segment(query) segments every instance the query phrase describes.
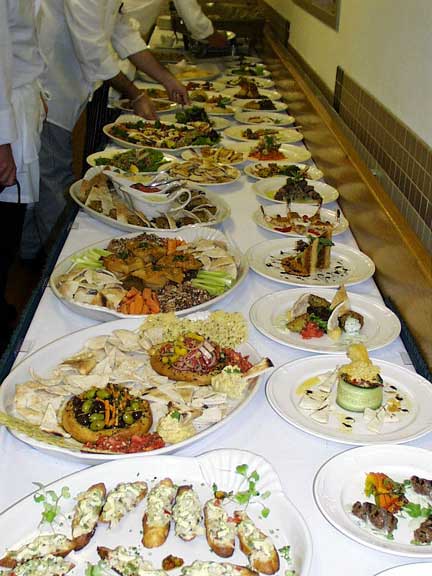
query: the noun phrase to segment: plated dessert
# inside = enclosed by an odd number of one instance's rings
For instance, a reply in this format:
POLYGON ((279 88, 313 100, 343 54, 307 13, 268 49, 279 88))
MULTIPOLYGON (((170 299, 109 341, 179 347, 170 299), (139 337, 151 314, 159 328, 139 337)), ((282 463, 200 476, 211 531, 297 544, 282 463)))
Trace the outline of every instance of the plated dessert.
POLYGON ((165 452, 209 432, 212 427, 228 417, 254 393, 258 382, 256 377, 273 364, 267 359, 260 359, 247 342, 247 326, 241 314, 220 311, 192 319, 178 319, 172 314, 155 316, 142 324, 120 323, 101 325, 63 338, 61 344, 55 343, 29 357, 25 365, 9 377, 10 386, 2 387, 2 405, 11 415, 8 424, 13 430, 16 425, 24 442, 36 441, 49 449, 60 449, 68 453, 117 454, 163 450, 165 452))

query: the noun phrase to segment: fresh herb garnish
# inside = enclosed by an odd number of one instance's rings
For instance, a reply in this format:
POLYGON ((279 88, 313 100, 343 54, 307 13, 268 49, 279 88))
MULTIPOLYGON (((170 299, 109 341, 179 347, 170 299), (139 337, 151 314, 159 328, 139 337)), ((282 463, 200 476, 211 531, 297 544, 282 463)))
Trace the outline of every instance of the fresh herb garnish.
POLYGON ((66 486, 62 487, 59 495, 53 490, 45 490, 44 485, 38 482, 32 482, 38 487, 38 491, 33 496, 35 502, 43 505, 43 510, 41 514, 41 524, 47 523, 52 525, 57 522, 59 516, 63 516, 60 503, 61 499, 68 499, 71 497, 69 488, 66 486))
POLYGON ((290 548, 289 544, 278 549, 279 553, 282 558, 288 562, 292 561, 291 560, 290 553, 290 548))
POLYGON ((181 415, 179 411, 174 411, 170 413, 171 418, 172 418, 178 421, 180 420, 181 415))
POLYGON ((410 517, 415 518, 423 517, 428 518, 432 513, 432 506, 423 507, 417 503, 410 502, 404 506, 402 510, 407 513, 410 517))

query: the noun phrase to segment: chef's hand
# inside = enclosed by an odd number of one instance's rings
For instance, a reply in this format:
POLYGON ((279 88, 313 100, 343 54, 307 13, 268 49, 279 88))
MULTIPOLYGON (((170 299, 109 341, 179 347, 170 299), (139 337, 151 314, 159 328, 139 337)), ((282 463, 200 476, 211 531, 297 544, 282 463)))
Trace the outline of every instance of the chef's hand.
POLYGON ((188 92, 185 86, 178 81, 174 76, 165 82, 164 85, 168 93, 170 100, 182 105, 189 104, 188 92))
POLYGON ((222 49, 222 48, 226 48, 228 45, 228 40, 226 35, 224 32, 214 31, 211 35, 206 38, 206 40, 211 47, 222 49))
POLYGON ((0 145, 0 186, 4 187, 11 186, 16 182, 16 167, 12 152, 11 145, 9 144, 0 145))
POLYGON ((142 92, 136 100, 132 106, 135 113, 136 114, 145 118, 149 120, 157 120, 158 119, 156 108, 152 100, 143 92, 142 92))

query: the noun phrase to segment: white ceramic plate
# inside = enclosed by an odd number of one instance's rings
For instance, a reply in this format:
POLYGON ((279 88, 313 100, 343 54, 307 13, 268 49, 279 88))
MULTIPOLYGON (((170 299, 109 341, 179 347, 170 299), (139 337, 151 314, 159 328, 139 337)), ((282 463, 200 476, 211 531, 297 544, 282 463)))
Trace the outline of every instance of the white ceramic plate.
MULTIPOLYGON (((242 109, 251 112, 266 111, 264 110, 252 110, 247 107, 249 103, 257 99, 245 100, 247 99, 234 99, 231 105, 238 109, 242 109)), ((279 101, 272 101, 274 107, 268 111, 273 112, 279 112, 287 110, 289 104, 279 101)))
MULTIPOLYGON (((57 365, 83 348, 86 342, 93 337, 110 334, 115 330, 123 329, 128 330, 135 330, 141 325, 142 319, 135 318, 131 319, 123 319, 97 325, 68 335, 54 341, 36 351, 27 357, 13 369, 3 382, 0 391, 0 409, 8 413, 12 413, 16 386, 30 380, 30 369, 43 378, 48 376, 57 365)), ((246 392, 240 400, 230 403, 230 408, 224 417, 216 423, 198 431, 196 435, 176 444, 171 444, 153 451, 140 453, 142 457, 171 453, 191 444, 220 428, 250 402, 258 390, 262 377, 261 376, 249 381, 249 386, 246 392)), ((37 440, 20 432, 11 432, 18 438, 24 442, 42 451, 53 454, 57 453, 73 459, 88 463, 133 458, 136 454, 102 454, 81 452, 76 446, 75 442, 69 447, 54 445, 37 440)), ((235 348, 244 355, 249 355, 251 362, 256 363, 262 359, 249 343, 244 343, 235 348)), ((202 313, 197 318, 203 318, 202 313)), ((196 315, 191 315, 191 320, 196 315)))
MULTIPOLYGON (((218 303, 240 285, 245 279, 248 272, 248 266, 246 257, 240 253, 237 249, 230 245, 229 241, 223 233, 218 230, 207 227, 194 227, 196 226, 173 231, 151 229, 147 232, 162 237, 177 237, 189 242, 199 239, 209 239, 223 242, 227 244, 236 261, 238 273, 235 284, 227 291, 223 294, 212 299, 207 302, 176 312, 176 315, 183 316, 189 313, 204 310, 214 304, 218 303)), ((127 318, 143 319, 144 315, 132 315, 124 314, 101 306, 97 306, 66 300, 56 287, 56 278, 61 275, 67 273, 73 264, 72 258, 91 248, 105 248, 113 237, 110 237, 86 247, 85 247, 59 262, 54 269, 50 278, 50 286, 57 298, 68 308, 74 312, 93 319, 103 322, 110 321, 116 318, 129 319, 127 318)))
MULTIPOLYGON (((398 527, 394 532, 394 540, 390 540, 359 525, 360 521, 350 513, 353 502, 369 500, 364 496, 364 485, 365 475, 369 472, 383 472, 397 481, 416 475, 425 478, 432 478, 432 457, 430 451, 412 446, 377 445, 379 446, 364 447, 346 451, 333 457, 320 468, 314 480, 314 495, 316 504, 326 519, 338 530, 351 539, 370 548, 390 554, 408 557, 425 558, 432 558, 432 545, 418 546, 410 543, 412 531, 420 524, 420 518, 412 522, 399 519, 398 527)), ((431 572, 414 572, 403 571, 394 573, 417 576, 431 572)), ((390 572, 383 572, 389 576, 390 572)))
MULTIPOLYGON (((327 423, 320 422, 312 418, 308 412, 299 406, 305 390, 313 387, 316 378, 334 370, 339 366, 351 362, 346 356, 336 355, 305 357, 304 358, 285 364, 272 373, 267 383, 266 393, 271 406, 281 417, 292 425, 316 437, 351 445, 369 445, 383 443, 401 443, 410 441, 425 435, 432 431, 432 388, 429 382, 411 370, 379 359, 370 358, 379 366, 385 389, 394 385, 404 399, 404 406, 409 406, 409 412, 401 414, 397 422, 384 423, 379 433, 369 430, 361 413, 347 411, 339 407, 334 400, 330 401, 332 409, 327 423), (346 420, 347 417, 351 418, 348 429, 346 420)), ((383 471, 370 466, 363 471, 383 471)), ((384 398, 388 399, 391 396, 384 393, 384 398)))
MULTIPOLYGON (((154 98, 152 99, 155 104, 161 107, 157 109, 157 113, 161 113, 176 109, 178 105, 177 103, 169 101, 165 99, 156 99, 154 98)), ((113 108, 129 113, 134 114, 133 107, 131 107, 129 99, 111 100, 110 104, 113 108)))
POLYGON ((428 563, 418 563, 401 565, 396 567, 391 568, 379 573, 374 576, 432 576, 432 563, 426 562, 428 563))
MULTIPOLYGON (((192 160, 198 157, 196 155, 193 151, 194 150, 190 148, 186 150, 184 150, 181 154, 181 156, 185 161, 192 160)), ((230 162, 229 164, 234 166, 235 165, 243 164, 246 160, 246 159, 243 154, 242 159, 235 162, 230 162)), ((227 148, 226 146, 222 146, 223 148, 227 148)), ((199 149, 197 149, 198 153, 199 149)))
MULTIPOLYGON (((99 213, 81 202, 78 197, 77 193, 81 184, 81 179, 72 185, 69 191, 71 197, 81 209, 92 217, 114 228, 127 232, 153 232, 158 229, 135 225, 118 221, 103 214, 99 213)), ((231 216, 231 210, 228 204, 218 195, 210 191, 206 191, 206 195, 214 206, 218 207, 213 221, 204 223, 199 223, 178 228, 170 231, 174 233, 190 228, 215 226, 223 222, 231 216)), ((169 230, 164 231, 169 232, 169 230)))
MULTIPOLYGON (((292 165, 285 161, 278 161, 276 162, 257 162, 249 165, 245 167, 244 172, 249 176, 257 180, 267 180, 270 178, 264 178, 260 176, 255 172, 258 167, 266 167, 270 164, 275 164, 283 166, 292 165)), ((310 165, 300 164, 294 164, 301 169, 308 169, 307 175, 309 180, 318 180, 324 177, 323 172, 314 166, 310 165)), ((267 196, 264 190, 264 196, 262 196, 261 191, 256 191, 257 195, 262 197, 268 200, 278 203, 285 203, 285 202, 274 200, 273 196, 270 192, 267 196)), ((284 176, 273 176, 272 178, 287 178, 284 176)))
POLYGON ((290 125, 295 122, 295 118, 284 113, 257 111, 239 111, 234 115, 235 120, 241 123, 259 126, 262 124, 266 124, 280 126, 290 125))
POLYGON ((174 76, 183 83, 187 83, 188 81, 203 80, 212 80, 220 76, 221 72, 219 67, 216 63, 205 62, 198 65, 190 64, 183 66, 180 64, 168 64, 167 67, 174 76))
MULTIPOLYGON (((266 200, 269 200, 275 203, 284 204, 287 202, 283 201, 275 200, 274 196, 279 189, 286 184, 287 177, 283 176, 278 176, 272 178, 262 179, 251 186, 256 194, 256 195, 266 200)), ((324 204, 336 201, 339 195, 338 191, 334 188, 326 183, 307 179, 308 184, 314 188, 321 196, 324 204)), ((247 174, 250 175, 250 170, 247 174)))
MULTIPOLYGON (((97 165, 96 161, 100 158, 110 158, 122 153, 130 152, 130 149, 122 149, 111 147, 102 151, 94 153, 88 156, 86 160, 89 165, 93 167, 97 165)), ((176 157, 172 155, 167 153, 163 153, 163 158, 168 162, 160 166, 168 167, 168 163, 179 161, 176 157)), ((160 170, 157 170, 153 172, 143 172, 137 174, 145 174, 143 175, 151 174, 155 174, 160 170)))
MULTIPOLYGON (((185 83, 186 87, 189 83, 192 83, 197 85, 196 87, 188 88, 189 93, 194 91, 195 90, 203 90, 201 89, 208 90, 205 86, 208 81, 204 80, 190 80, 186 82, 185 83)), ((221 81, 219 77, 217 81, 210 81, 212 82, 212 86, 210 90, 218 92, 222 91, 225 87, 225 83, 221 81)))
MULTIPOLYGON (((287 313, 299 297, 306 293, 311 293, 331 301, 336 291, 320 288, 314 288, 313 291, 301 289, 291 289, 269 294, 257 300, 250 309, 250 319, 257 329, 267 337, 281 344, 297 349, 319 353, 344 353, 350 342, 343 338, 337 341, 333 340, 326 334, 320 338, 304 339, 297 333, 289 331, 286 327, 287 313)), ((360 332, 362 341, 368 350, 375 350, 388 345, 399 336, 401 326, 399 321, 393 312, 372 298, 352 293, 348 293, 352 310, 363 315, 364 319, 364 324, 360 332)))
MULTIPOLYGON (((192 485, 197 493, 202 505, 213 496, 212 484, 216 483, 220 490, 239 492, 242 478, 236 471, 237 466, 247 465, 250 472, 256 470, 259 476, 258 487, 262 492, 267 491, 271 493, 265 502, 271 511, 267 519, 261 518, 261 507, 257 502, 248 506, 247 512, 260 528, 269 535, 277 548, 290 544, 291 566, 297 576, 308 576, 312 558, 312 539, 304 518, 284 493, 280 481, 271 465, 261 457, 250 452, 235 450, 215 450, 196 457, 166 456, 155 456, 148 460, 137 457, 121 462, 111 462, 79 471, 50 484, 47 488, 59 494, 63 486, 68 486, 73 497, 95 483, 104 482, 108 491, 121 482, 146 481, 150 489, 155 483, 169 476, 176 485, 192 485)), ((186 542, 175 536, 173 526, 166 542, 160 547, 149 551, 141 547, 142 516, 146 508, 146 501, 124 517, 119 525, 112 529, 100 523, 93 538, 83 551, 69 555, 77 566, 73 573, 79 576, 84 576, 87 562, 95 564, 99 561, 96 546, 115 547, 119 545, 140 547, 140 553, 156 567, 160 567, 162 559, 169 554, 183 558, 187 566, 197 559, 219 561, 223 560, 210 551, 205 536, 200 534, 193 542, 186 542)), ((19 544, 38 536, 41 505, 34 502, 32 493, 0 515, 0 528, 2 535, 0 550, 1 556, 9 548, 16 548, 19 544)), ((238 544, 230 562, 241 565, 247 565, 247 558, 239 549, 238 544)), ((71 517, 75 502, 72 498, 61 502, 65 517, 71 517)), ((286 562, 281 559, 281 567, 286 568, 286 562)), ((227 504, 230 511, 235 509, 232 504, 227 504)), ((58 531, 68 533, 66 526, 58 531)), ((237 509, 243 508, 237 503, 237 509)))
POLYGON ((285 273, 280 263, 281 259, 293 253, 298 239, 294 238, 281 239, 265 241, 255 245, 248 250, 247 255, 250 267, 259 275, 284 284, 311 287, 321 286, 326 287, 338 287, 342 282, 346 285, 352 285, 365 281, 373 275, 375 268, 373 261, 363 253, 353 248, 343 245, 336 245, 332 247, 330 268, 325 271, 316 273, 308 278, 285 273))
MULTIPOLYGON (((275 228, 275 226, 268 222, 265 218, 262 210, 264 210, 267 216, 286 215, 287 213, 287 206, 271 205, 269 206, 261 207, 254 212, 252 218, 257 225, 276 234, 286 237, 304 237, 308 235, 292 232, 284 232, 275 228)), ((349 226, 348 220, 341 214, 338 223, 336 212, 321 207, 320 213, 322 219, 337 225, 333 229, 333 236, 339 235, 347 230, 349 226)), ((317 205, 297 204, 291 204, 291 210, 303 215, 311 215, 315 213, 317 208, 317 205)))
MULTIPOLYGON (((214 129, 219 131, 224 130, 229 127, 231 123, 228 119, 221 117, 214 116, 216 117, 210 118, 214 129)), ((160 120, 167 123, 177 123, 175 113, 170 114, 165 114, 160 116, 160 120)))
MULTIPOLYGON (((231 165, 219 165, 225 167, 229 166, 233 173, 233 177, 229 181, 216 183, 212 181, 200 180, 198 181, 178 176, 179 180, 181 178, 190 182, 197 186, 214 187, 228 186, 236 182, 241 178, 242 174, 238 169, 231 165)), ((172 164, 167 171, 171 176, 171 170, 174 166, 172 164)), ((177 175, 172 176, 177 178, 177 175)))
POLYGON ((259 140, 259 136, 253 139, 243 136, 244 131, 247 129, 251 129, 255 134, 258 130, 267 129, 276 130, 277 132, 272 135, 278 142, 287 143, 293 143, 301 141, 303 138, 303 134, 297 130, 286 128, 278 128, 271 125, 261 125, 255 128, 252 128, 248 125, 241 125, 237 126, 230 126, 224 130, 224 135, 235 140, 250 142, 255 142, 259 140))
MULTIPOLYGON (((281 99, 281 94, 277 91, 264 88, 259 88, 258 92, 261 97, 267 98, 273 101, 281 99)), ((227 96, 231 98, 235 98, 236 94, 239 92, 240 88, 238 87, 232 87, 230 88, 225 88, 222 92, 222 94, 227 96)), ((249 98, 245 100, 250 100, 249 98)))
POLYGON ((209 116, 233 116, 236 109, 232 104, 228 104, 226 108, 221 108, 216 106, 216 104, 209 103, 203 102, 195 102, 194 100, 193 104, 194 106, 203 107, 209 116))
MULTIPOLYGON (((294 163, 308 161, 311 157, 311 153, 303 146, 299 146, 288 144, 281 144, 279 150, 285 155, 283 162, 294 163)), ((255 148, 257 143, 245 142, 227 142, 223 144, 225 147, 248 154, 255 148)), ((251 162, 261 162, 263 161, 252 157, 248 157, 247 160, 251 162)))
MULTIPOLYGON (((239 76, 226 75, 218 78, 218 82, 223 84, 225 88, 238 87, 239 83, 241 77, 239 76)), ((256 85, 260 88, 270 89, 274 87, 274 81, 269 78, 256 77, 252 79, 254 80, 256 85)))
POLYGON ((235 71, 236 69, 240 67, 240 63, 238 66, 234 66, 230 68, 229 68, 225 71, 227 75, 232 75, 245 77, 250 78, 267 78, 271 76, 271 75, 270 71, 264 68, 262 74, 258 76, 247 76, 247 75, 236 72, 235 71))

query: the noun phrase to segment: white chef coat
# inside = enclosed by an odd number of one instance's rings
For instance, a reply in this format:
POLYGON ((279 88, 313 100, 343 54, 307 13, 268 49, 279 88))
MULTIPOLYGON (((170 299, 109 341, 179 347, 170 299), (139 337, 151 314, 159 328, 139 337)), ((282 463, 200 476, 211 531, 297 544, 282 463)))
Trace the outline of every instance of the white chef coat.
MULTIPOLYGON (((36 12, 39 5, 31 0, 0 0, 0 144, 11 144, 17 171, 17 178, 21 186, 21 203, 37 202, 39 191, 39 173, 38 156, 40 145, 40 133, 44 116, 38 79, 43 71, 44 63, 38 48, 36 29, 36 12)), ((0 202, 18 202, 17 186, 13 186, 5 189, 0 195, 0 202)))
POLYGON ((40 41, 41 49, 48 66, 47 72, 43 77, 43 83, 50 97, 48 116, 48 121, 69 131, 73 128, 89 98, 101 82, 117 75, 121 70, 121 60, 146 48, 146 44, 139 33, 139 25, 128 16, 120 12, 122 0, 42 0, 40 24, 40 41))
MULTIPOLYGON (((202 40, 208 37, 215 31, 212 22, 203 12, 197 0, 173 0, 178 13, 183 20, 188 30, 194 39, 198 40, 202 40)), ((157 19, 164 4, 164 0, 125 0, 125 11, 139 21, 142 36, 146 36, 157 19)))

